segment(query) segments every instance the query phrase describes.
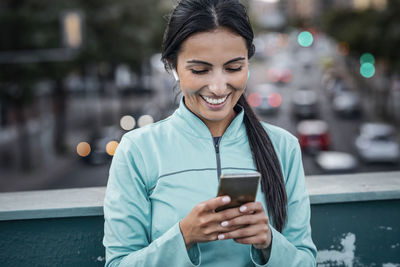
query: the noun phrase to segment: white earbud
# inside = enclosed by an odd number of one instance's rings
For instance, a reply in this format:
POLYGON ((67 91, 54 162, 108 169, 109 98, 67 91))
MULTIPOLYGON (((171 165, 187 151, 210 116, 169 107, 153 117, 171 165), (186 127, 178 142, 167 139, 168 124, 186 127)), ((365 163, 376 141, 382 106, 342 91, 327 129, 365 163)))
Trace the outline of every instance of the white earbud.
POLYGON ((174 77, 177 82, 179 81, 179 77, 175 69, 172 69, 172 73, 174 77))

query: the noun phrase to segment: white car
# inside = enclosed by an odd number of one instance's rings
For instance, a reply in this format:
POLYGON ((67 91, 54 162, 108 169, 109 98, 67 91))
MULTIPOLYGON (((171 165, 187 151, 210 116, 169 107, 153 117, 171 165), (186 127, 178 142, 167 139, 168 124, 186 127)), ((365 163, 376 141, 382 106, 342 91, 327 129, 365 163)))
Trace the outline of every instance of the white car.
POLYGON ((312 119, 317 117, 318 111, 318 98, 317 94, 314 90, 306 89, 300 89, 295 91, 294 91, 292 95, 292 112, 295 118, 298 119, 312 119))
POLYGON ((355 157, 348 153, 335 151, 322 151, 316 156, 315 160, 318 166, 326 173, 347 173, 355 171, 358 165, 358 161, 355 157))
POLYGON ((392 126, 384 123, 366 123, 361 126, 360 131, 360 135, 356 138, 355 145, 359 155, 362 160, 366 162, 387 162, 398 163, 400 159, 400 152, 399 145, 396 140, 394 135, 395 131, 392 126))
POLYGON ((339 116, 344 117, 356 117, 361 115, 361 101, 359 95, 353 92, 349 91, 346 91, 341 93, 334 97, 333 102, 333 109, 339 116))

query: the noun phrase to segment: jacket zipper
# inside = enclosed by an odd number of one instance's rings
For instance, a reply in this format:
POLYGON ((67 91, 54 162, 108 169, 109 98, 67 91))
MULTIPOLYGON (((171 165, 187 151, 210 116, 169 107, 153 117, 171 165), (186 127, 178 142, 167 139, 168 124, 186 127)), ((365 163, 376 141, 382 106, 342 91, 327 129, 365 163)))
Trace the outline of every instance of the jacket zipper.
POLYGON ((221 136, 217 141, 216 144, 213 139, 213 141, 216 153, 217 170, 217 180, 219 180, 221 173, 221 163, 220 158, 219 145, 220 141, 222 138, 221 136))

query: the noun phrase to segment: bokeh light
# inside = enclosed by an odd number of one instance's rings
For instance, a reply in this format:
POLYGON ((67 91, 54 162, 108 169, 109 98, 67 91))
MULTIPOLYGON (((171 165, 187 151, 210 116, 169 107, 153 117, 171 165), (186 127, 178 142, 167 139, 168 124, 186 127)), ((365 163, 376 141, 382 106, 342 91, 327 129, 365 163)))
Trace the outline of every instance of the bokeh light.
POLYGON ((338 54, 342 56, 347 56, 349 54, 350 48, 349 44, 346 42, 341 42, 337 44, 336 49, 338 54))
POLYGON ((370 53, 365 53, 361 55, 360 59, 360 63, 361 65, 365 63, 375 64, 375 57, 370 53))
POLYGON ((280 33, 279 35, 278 33, 277 40, 277 46, 280 48, 287 48, 289 45, 290 40, 289 35, 284 33, 280 33))
POLYGON ((78 155, 82 157, 86 157, 90 154, 91 150, 91 148, 89 144, 90 143, 84 142, 80 142, 77 146, 76 150, 78 155))
POLYGON ((119 143, 116 141, 111 141, 107 143, 106 147, 106 151, 108 155, 113 156, 117 148, 119 143))
POLYGON ((121 128, 127 131, 131 130, 135 127, 136 123, 135 118, 129 115, 126 115, 121 118, 120 123, 121 128))
POLYGON ((268 104, 272 107, 278 107, 280 106, 282 102, 282 98, 280 94, 278 93, 271 93, 268 98, 268 104))
POLYGON ((373 64, 369 63, 363 63, 361 66, 360 71, 361 75, 366 78, 371 78, 375 73, 375 68, 373 64))
POLYGON ((275 83, 279 81, 279 74, 278 70, 274 68, 270 68, 269 70, 268 68, 267 75, 267 79, 271 82, 275 83))
POLYGON ((152 116, 148 115, 142 115, 138 120, 138 125, 139 127, 143 127, 154 122, 154 120, 152 116))
POLYGON ((298 41, 299 45, 303 47, 307 47, 311 46, 314 40, 313 36, 310 32, 306 31, 302 31, 304 32, 300 32, 297 39, 298 39, 298 41))
POLYGON ((289 69, 285 69, 281 71, 279 79, 283 82, 285 83, 289 83, 292 79, 292 71, 289 69))
POLYGON ((262 96, 258 93, 252 93, 248 96, 247 100, 250 106, 253 107, 259 107, 261 105, 262 101, 262 96))
POLYGON ((329 56, 325 56, 321 58, 320 63, 321 67, 325 70, 332 68, 334 65, 335 64, 334 61, 333 57, 329 56))

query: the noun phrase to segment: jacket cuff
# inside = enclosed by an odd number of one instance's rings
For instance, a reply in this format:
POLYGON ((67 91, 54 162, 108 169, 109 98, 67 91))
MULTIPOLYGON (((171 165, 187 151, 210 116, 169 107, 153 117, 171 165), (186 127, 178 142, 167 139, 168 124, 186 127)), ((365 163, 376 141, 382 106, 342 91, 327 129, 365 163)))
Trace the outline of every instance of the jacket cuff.
MULTIPOLYGON (((273 243, 272 241, 273 239, 273 235, 272 230, 271 231, 271 243, 269 247, 267 248, 268 252, 268 257, 265 256, 261 249, 259 249, 255 248, 252 244, 250 251, 250 256, 252 261, 254 265, 258 267, 265 266, 270 266, 268 265, 267 265, 271 256, 272 247, 273 243)), ((272 228, 270 225, 270 229, 273 229, 272 228)))
POLYGON ((273 237, 273 241, 271 245, 271 250, 269 259, 266 265, 263 266, 267 266, 270 267, 277 266, 281 266, 282 262, 282 258, 285 258, 285 256, 290 258, 291 252, 289 247, 290 243, 289 242, 283 235, 270 225, 270 227, 271 233, 273 237))
POLYGON ((182 250, 186 252, 185 254, 186 258, 191 264, 191 265, 196 267, 200 265, 201 263, 201 254, 200 249, 198 243, 194 244, 187 252, 186 248, 186 244, 185 244, 183 236, 180 229, 179 222, 172 228, 178 233, 179 237, 179 250, 182 250))

